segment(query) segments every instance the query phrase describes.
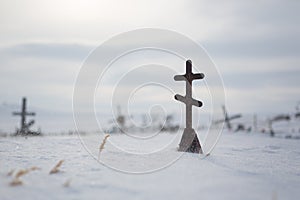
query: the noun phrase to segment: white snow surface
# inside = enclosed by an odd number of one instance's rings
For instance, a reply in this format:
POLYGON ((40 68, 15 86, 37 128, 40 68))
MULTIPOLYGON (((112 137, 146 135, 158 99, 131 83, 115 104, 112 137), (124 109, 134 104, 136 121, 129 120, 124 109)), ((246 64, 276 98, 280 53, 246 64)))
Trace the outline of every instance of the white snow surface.
MULTIPOLYGON (((272 138, 267 135, 256 133, 234 133, 224 132, 214 150, 209 156, 202 158, 197 154, 186 153, 182 154, 176 151, 176 147, 173 142, 169 148, 158 156, 148 156, 147 152, 141 158, 132 153, 123 154, 114 148, 109 141, 100 155, 100 160, 105 163, 111 164, 120 170, 112 169, 98 162, 95 154, 99 149, 95 148, 94 154, 86 150, 78 136, 15 137, 0 138, 0 200, 59 199, 137 199, 141 200, 176 199, 226 199, 233 200, 260 199, 264 200, 271 199, 300 199, 300 140, 277 138, 272 138), (33 166, 41 167, 41 170, 33 171, 21 177, 24 185, 16 186, 10 186, 13 177, 6 174, 13 169, 16 171, 32 167, 33 166), (64 159, 60 173, 49 175, 49 172, 58 161, 64 159), (145 169, 148 173, 133 174, 119 171, 135 169, 136 165, 138 170, 145 169), (160 163, 163 168, 150 173, 151 169, 157 168, 160 163), (64 187, 63 185, 69 179, 70 187, 64 187), (170 164, 167 159, 173 160, 170 164)), ((171 134, 164 133, 156 136, 163 141, 168 141, 175 137, 171 134)), ((126 143, 126 136, 120 134, 111 136, 108 140, 124 141, 126 143)), ((82 136, 83 141, 92 141, 97 137, 91 136, 82 136)), ((100 145, 103 134, 100 139, 97 138, 95 144, 100 145)), ((128 151, 133 147, 128 146, 128 151)))

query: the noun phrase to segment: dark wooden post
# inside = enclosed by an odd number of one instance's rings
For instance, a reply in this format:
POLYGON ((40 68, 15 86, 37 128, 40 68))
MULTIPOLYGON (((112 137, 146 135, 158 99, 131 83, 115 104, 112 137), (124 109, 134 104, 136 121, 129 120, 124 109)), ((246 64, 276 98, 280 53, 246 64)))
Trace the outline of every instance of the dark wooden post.
POLYGON ((182 136, 181 141, 179 145, 179 151, 189 152, 196 153, 203 153, 202 150, 199 140, 195 131, 192 127, 192 107, 193 105, 198 107, 202 107, 202 102, 194 99, 192 97, 192 81, 198 79, 203 79, 205 74, 201 73, 193 74, 192 71, 192 64, 191 60, 187 60, 186 63, 186 74, 182 75, 176 75, 174 78, 175 81, 185 81, 186 83, 186 95, 182 96, 178 94, 175 95, 175 99, 182 102, 186 105, 186 127, 182 136))

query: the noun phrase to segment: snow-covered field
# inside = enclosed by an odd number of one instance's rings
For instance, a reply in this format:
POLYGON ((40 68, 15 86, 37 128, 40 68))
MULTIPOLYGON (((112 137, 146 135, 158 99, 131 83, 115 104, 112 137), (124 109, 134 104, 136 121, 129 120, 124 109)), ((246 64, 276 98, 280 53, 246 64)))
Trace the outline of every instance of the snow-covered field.
POLYGON ((78 136, 50 136, 25 138, 21 137, 12 137, 0 138, 0 200, 35 199, 149 199, 228 199, 232 200, 249 199, 300 199, 300 140, 277 138, 272 138, 268 135, 249 133, 232 133, 224 132, 212 154, 203 159, 199 155, 187 153, 183 154, 176 151, 176 140, 172 134, 162 134, 155 136, 161 141, 175 141, 169 144, 169 148, 151 156, 148 152, 153 152, 161 147, 159 142, 154 142, 158 146, 153 146, 141 143, 132 145, 141 145, 140 150, 129 145, 121 146, 128 143, 123 135, 112 135, 100 155, 100 160, 106 164, 117 169, 113 169, 97 162, 98 147, 102 140, 94 136, 82 136, 82 140, 90 151, 86 150, 78 136), (33 165, 42 169, 33 171, 21 177, 24 185, 14 186, 9 185, 18 170, 33 167, 33 165), (60 173, 50 175, 49 172, 58 161, 64 159, 60 173), (110 144, 119 142, 121 147, 128 152, 124 153, 110 144), (124 171, 132 171, 143 172, 143 168, 145 172, 160 169, 153 172, 136 174, 120 172, 124 171), (7 175, 12 169, 16 169, 12 176, 7 175), (68 187, 63 186, 65 182, 70 182, 68 187), (142 151, 146 145, 146 151, 142 151))

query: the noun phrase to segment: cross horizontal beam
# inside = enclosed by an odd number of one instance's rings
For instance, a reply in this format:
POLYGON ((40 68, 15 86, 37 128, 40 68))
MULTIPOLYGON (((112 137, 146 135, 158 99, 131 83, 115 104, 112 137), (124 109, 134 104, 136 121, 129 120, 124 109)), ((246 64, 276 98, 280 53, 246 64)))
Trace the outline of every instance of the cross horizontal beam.
POLYGON ((217 124, 230 121, 236 119, 240 118, 243 116, 240 114, 236 114, 238 115, 234 115, 230 117, 226 118, 222 120, 218 120, 214 121, 214 124, 217 124))
POLYGON ((187 74, 183 75, 175 75, 174 78, 175 81, 192 81, 198 79, 202 79, 206 76, 202 73, 200 73, 194 74, 193 73, 189 76, 185 75, 187 74))
POLYGON ((242 116, 241 114, 236 114, 238 115, 234 115, 228 118, 227 120, 231 120, 239 118, 243 117, 242 116))
POLYGON ((19 112, 14 112, 11 114, 16 115, 22 115, 31 116, 35 116, 35 113, 33 112, 25 112, 27 113, 19 112))
POLYGON ((284 120, 289 121, 290 120, 290 116, 288 115, 279 115, 270 120, 273 122, 278 121, 283 121, 284 120))

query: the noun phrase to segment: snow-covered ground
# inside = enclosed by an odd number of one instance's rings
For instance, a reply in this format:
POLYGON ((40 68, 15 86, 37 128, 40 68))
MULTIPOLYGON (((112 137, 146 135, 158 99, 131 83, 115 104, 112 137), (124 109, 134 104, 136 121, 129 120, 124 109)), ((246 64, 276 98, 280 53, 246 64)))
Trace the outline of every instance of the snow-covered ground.
POLYGON ((176 144, 178 140, 174 135, 165 133, 157 135, 158 140, 153 142, 156 146, 125 141, 128 136, 120 135, 113 135, 109 138, 104 150, 100 153, 100 160, 106 165, 97 162, 97 156, 102 139, 94 136, 82 136, 82 142, 78 136, 50 136, 25 138, 21 137, 12 137, 0 138, 0 200, 35 199, 148 199, 228 199, 232 200, 249 199, 300 199, 300 140, 277 138, 272 138, 268 135, 249 133, 232 133, 224 132, 213 152, 207 158, 202 158, 198 155, 188 153, 182 154, 176 151, 176 144), (33 171, 21 177, 24 185, 16 186, 9 186, 14 176, 7 176, 8 172, 15 169, 15 173, 20 169, 30 168, 34 166, 40 167, 40 170, 33 171), (58 161, 64 159, 60 173, 49 175, 49 172, 58 161), (125 173, 120 171, 133 171, 137 170, 140 174, 125 173), (158 141, 174 141, 167 143, 168 148, 158 141), (128 153, 122 152, 111 144, 115 144, 128 153), (66 181, 70 183, 69 187, 62 186, 66 181), (105 164, 118 169, 113 170, 105 164), (144 172, 155 171, 150 173, 142 173, 144 168, 144 172), (141 148, 135 148, 138 144, 141 148), (86 146, 81 145, 83 141, 86 146))

